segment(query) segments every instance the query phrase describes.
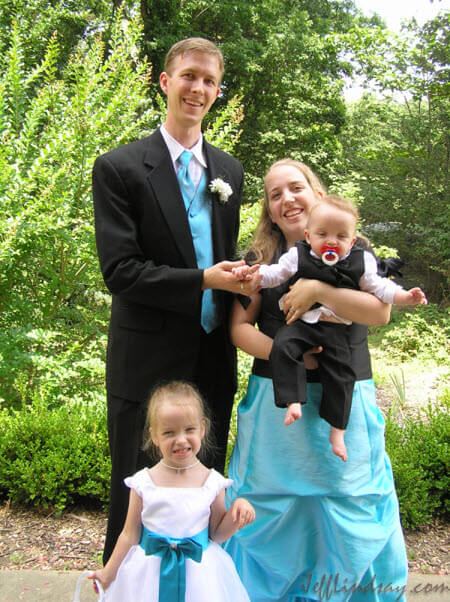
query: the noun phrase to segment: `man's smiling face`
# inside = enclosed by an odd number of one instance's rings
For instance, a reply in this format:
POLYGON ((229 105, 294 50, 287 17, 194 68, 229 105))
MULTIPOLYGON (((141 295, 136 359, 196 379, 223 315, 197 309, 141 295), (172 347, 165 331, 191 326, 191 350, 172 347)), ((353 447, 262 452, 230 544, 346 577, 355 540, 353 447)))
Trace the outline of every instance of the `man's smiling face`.
POLYGON ((218 95, 221 75, 220 65, 217 57, 203 52, 193 51, 176 57, 169 72, 163 72, 160 77, 160 84, 162 89, 167 96, 167 124, 172 123, 177 126, 185 128, 200 127, 203 118, 209 110, 218 95))

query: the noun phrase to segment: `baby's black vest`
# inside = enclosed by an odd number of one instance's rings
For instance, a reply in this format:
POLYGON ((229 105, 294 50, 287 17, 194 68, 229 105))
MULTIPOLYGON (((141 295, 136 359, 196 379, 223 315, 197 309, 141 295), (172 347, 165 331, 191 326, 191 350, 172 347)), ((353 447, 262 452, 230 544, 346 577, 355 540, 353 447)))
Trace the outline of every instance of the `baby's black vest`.
POLYGON ((359 280, 365 271, 364 256, 364 250, 353 247, 349 255, 344 259, 332 266, 325 265, 322 260, 311 255, 311 246, 305 241, 301 241, 296 243, 298 254, 298 267, 297 272, 291 280, 291 283, 300 278, 316 279, 336 287, 343 288, 348 288, 359 290, 359 280))

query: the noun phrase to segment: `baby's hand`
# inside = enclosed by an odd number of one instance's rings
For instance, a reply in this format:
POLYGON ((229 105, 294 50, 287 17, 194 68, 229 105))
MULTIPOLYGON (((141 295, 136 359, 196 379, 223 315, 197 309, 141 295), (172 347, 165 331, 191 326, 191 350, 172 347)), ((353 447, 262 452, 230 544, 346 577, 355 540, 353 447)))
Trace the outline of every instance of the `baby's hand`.
POLYGON ((254 273, 258 271, 259 265, 256 264, 252 266, 245 265, 236 267, 231 270, 236 279, 240 281, 247 281, 252 279, 254 273))
POLYGON ((427 305, 427 299, 423 291, 419 287, 415 287, 407 291, 408 297, 407 304, 412 305, 427 305))
POLYGON ((242 528, 246 525, 254 521, 255 517, 255 512, 253 507, 248 501, 243 498, 237 498, 232 505, 232 517, 234 524, 237 520, 238 524, 238 529, 242 528))
POLYGON ((293 403, 290 403, 287 409, 285 417, 285 425, 288 426, 294 422, 302 417, 302 413, 301 404, 297 402, 293 403))
POLYGON ((232 273, 234 276, 236 280, 242 280, 246 279, 248 272, 250 266, 246 265, 236 267, 232 269, 232 273))

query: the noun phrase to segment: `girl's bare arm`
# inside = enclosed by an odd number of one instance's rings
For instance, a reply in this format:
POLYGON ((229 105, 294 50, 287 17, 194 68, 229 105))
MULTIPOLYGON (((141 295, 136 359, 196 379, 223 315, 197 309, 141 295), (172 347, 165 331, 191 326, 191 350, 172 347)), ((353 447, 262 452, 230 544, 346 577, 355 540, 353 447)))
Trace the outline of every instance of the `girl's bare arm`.
POLYGON ((142 500, 140 496, 131 488, 128 511, 124 527, 118 539, 110 558, 104 568, 92 573, 89 578, 99 580, 105 590, 115 579, 119 566, 131 547, 139 542, 141 536, 142 526, 141 522, 142 500))

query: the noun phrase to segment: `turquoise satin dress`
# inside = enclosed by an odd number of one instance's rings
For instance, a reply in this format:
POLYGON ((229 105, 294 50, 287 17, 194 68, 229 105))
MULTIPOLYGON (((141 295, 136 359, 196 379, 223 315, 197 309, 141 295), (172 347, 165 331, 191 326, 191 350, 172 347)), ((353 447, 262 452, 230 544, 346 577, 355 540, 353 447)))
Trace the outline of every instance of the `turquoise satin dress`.
POLYGON ((234 483, 227 491, 227 506, 237 497, 245 497, 255 508, 256 520, 235 534, 224 547, 232 557, 252 602, 295 602, 317 600, 364 602, 404 602, 407 577, 407 560, 391 466, 384 447, 384 421, 375 401, 375 388, 372 379, 356 381, 351 414, 345 437, 349 460, 344 463, 332 453, 329 441, 329 424, 318 416, 321 387, 320 383, 308 383, 308 403, 302 407, 303 417, 287 428, 284 424, 285 410, 274 406, 272 379, 251 375, 247 392, 238 409, 238 436, 227 473, 234 483))

